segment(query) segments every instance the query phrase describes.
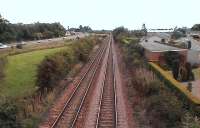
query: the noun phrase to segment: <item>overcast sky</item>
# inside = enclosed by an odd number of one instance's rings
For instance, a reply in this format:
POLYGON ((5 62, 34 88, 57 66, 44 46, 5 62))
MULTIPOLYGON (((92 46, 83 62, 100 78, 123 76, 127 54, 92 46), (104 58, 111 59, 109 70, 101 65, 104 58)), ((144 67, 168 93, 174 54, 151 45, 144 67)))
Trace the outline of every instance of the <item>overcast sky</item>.
POLYGON ((0 0, 0 14, 11 22, 16 23, 20 22, 23 23, 46 22, 59 22, 65 26, 76 27, 80 25, 88 25, 95 29, 112 29, 119 26, 124 26, 130 29, 136 29, 140 28, 144 22, 148 28, 171 28, 176 26, 180 27, 185 26, 190 27, 196 23, 200 23, 200 14, 199 16, 200 8, 200 0, 0 0))

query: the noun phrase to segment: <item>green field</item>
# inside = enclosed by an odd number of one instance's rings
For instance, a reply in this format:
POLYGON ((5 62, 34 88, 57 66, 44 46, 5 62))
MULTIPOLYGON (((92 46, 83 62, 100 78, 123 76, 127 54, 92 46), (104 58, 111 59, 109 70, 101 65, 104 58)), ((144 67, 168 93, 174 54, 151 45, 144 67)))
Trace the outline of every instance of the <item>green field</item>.
POLYGON ((49 55, 58 52, 58 51, 66 49, 66 47, 62 47, 60 48, 48 49, 25 53, 11 56, 8 56, 8 62, 6 66, 5 72, 5 76, 6 76, 4 80, 0 81, 0 95, 3 95, 11 97, 18 97, 28 95, 34 92, 35 88, 36 90, 35 83, 37 66, 43 59, 46 55, 49 55))

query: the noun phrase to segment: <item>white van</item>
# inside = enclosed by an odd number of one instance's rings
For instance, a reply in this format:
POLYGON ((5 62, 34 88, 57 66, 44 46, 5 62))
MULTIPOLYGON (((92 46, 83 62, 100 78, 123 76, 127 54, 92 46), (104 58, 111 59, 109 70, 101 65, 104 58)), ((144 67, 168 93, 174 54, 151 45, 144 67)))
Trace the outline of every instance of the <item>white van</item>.
POLYGON ((11 47, 2 43, 0 43, 0 49, 3 49, 11 47))

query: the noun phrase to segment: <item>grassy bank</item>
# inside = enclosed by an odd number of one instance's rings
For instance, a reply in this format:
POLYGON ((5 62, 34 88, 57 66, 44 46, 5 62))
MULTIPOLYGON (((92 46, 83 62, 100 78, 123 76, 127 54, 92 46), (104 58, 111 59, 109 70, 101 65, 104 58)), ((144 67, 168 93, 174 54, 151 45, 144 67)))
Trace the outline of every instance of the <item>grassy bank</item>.
POLYGON ((34 44, 30 44, 22 45, 21 49, 15 47, 7 49, 1 49, 0 52, 0 56, 15 55, 25 53, 34 51, 41 50, 56 48, 64 47, 65 46, 72 42, 73 41, 67 40, 61 40, 63 41, 48 42, 37 44, 39 43, 34 44))
POLYGON ((0 91, 1 95, 14 97, 18 96, 22 96, 30 94, 36 89, 35 84, 36 69, 38 64, 43 60, 45 56, 50 55, 65 49, 68 47, 66 45, 65 47, 49 49, 35 51, 21 54, 10 56, 7 57, 8 61, 7 66, 6 64, 5 75, 6 77, 1 81, 0 86, 0 91))
POLYGON ((96 51, 92 48, 102 41, 96 37, 90 37, 82 39, 73 41, 71 43, 67 42, 63 47, 55 48, 50 47, 50 49, 46 48, 42 50, 37 48, 32 51, 23 51, 19 53, 12 55, 7 55, 5 68, 4 69, 4 76, 0 83, 0 113, 5 116, 0 116, 0 127, 36 128, 41 119, 43 114, 47 111, 50 106, 56 98, 58 96, 62 93, 63 89, 67 87, 66 81, 63 81, 64 78, 70 78, 80 71, 81 68, 88 60, 90 53, 96 51))

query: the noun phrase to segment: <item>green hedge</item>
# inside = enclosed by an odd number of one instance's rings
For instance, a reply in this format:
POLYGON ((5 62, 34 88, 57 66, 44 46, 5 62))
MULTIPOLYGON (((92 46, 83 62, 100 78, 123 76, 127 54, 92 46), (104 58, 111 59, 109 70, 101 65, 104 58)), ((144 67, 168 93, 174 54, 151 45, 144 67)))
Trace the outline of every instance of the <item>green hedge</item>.
POLYGON ((36 78, 37 78, 37 82, 36 83, 40 91, 44 92, 46 90, 51 90, 57 85, 56 83, 70 72, 74 65, 80 62, 84 63, 88 60, 90 52, 91 52, 94 46, 98 43, 99 43, 98 38, 84 38, 86 39, 81 39, 74 42, 73 44, 69 45, 68 49, 65 49, 65 50, 46 57, 45 58, 38 66, 36 78))
POLYGON ((161 80, 164 81, 165 85, 167 85, 174 93, 175 91, 176 96, 181 100, 184 105, 184 107, 194 113, 195 115, 200 116, 200 99, 199 99, 195 97, 187 90, 185 86, 183 86, 180 82, 176 81, 173 77, 167 74, 164 70, 154 63, 150 62, 149 61, 148 65, 150 69, 154 71, 161 80))

